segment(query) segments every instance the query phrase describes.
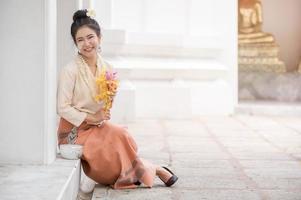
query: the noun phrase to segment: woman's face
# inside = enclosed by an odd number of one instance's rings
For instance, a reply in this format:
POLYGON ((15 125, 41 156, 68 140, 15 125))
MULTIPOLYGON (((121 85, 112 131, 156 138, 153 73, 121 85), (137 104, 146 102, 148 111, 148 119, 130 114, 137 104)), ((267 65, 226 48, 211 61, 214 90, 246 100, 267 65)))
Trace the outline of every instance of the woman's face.
POLYGON ((79 28, 77 32, 75 37, 76 43, 76 45, 80 53, 84 56, 88 58, 94 57, 97 53, 97 50, 100 44, 100 39, 96 34, 96 32, 92 29, 86 26, 82 26, 84 27, 79 28))

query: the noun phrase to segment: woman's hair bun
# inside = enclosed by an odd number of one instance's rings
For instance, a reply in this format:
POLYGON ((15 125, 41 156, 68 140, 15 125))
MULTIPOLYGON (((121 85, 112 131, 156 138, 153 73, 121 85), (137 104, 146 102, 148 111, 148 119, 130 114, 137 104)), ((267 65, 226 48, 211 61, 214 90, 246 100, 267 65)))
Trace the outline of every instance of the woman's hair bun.
POLYGON ((78 20, 83 18, 87 18, 87 10, 85 9, 83 10, 79 10, 74 13, 73 18, 73 22, 77 21, 78 20))

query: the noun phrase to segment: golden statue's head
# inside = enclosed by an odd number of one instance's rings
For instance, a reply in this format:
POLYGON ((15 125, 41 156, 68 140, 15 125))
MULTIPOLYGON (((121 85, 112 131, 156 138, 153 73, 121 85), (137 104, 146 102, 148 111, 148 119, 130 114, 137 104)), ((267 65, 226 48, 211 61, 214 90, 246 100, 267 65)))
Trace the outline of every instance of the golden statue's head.
POLYGON ((261 0, 239 0, 239 7, 249 8, 252 7, 257 3, 261 3, 261 0))

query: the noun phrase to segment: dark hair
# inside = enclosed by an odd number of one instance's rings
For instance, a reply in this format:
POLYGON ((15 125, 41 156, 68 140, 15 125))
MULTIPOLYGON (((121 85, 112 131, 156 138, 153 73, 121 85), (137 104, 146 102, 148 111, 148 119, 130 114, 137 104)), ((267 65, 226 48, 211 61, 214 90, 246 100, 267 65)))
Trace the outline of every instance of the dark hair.
POLYGON ((87 12, 89 12, 85 9, 81 10, 79 10, 74 13, 73 18, 73 22, 71 26, 71 34, 74 42, 76 45, 76 39, 75 37, 78 30, 80 28, 84 26, 86 26, 94 30, 95 31, 97 36, 100 37, 101 35, 101 30, 99 25, 97 21, 94 19, 88 16, 87 17, 87 12))

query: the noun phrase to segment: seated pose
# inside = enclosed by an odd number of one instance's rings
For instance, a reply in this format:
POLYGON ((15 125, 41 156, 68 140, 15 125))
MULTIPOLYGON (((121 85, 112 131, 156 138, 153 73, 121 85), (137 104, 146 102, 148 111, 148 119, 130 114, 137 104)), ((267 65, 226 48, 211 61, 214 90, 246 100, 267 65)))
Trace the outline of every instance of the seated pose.
POLYGON ((115 189, 130 188, 135 188, 142 183, 148 187, 152 187, 156 175, 164 182, 166 186, 171 186, 177 181, 178 177, 171 172, 168 168, 155 165, 138 157, 137 152, 137 146, 134 140, 128 132, 126 128, 113 124, 109 122, 110 116, 109 111, 104 109, 104 103, 100 101, 96 101, 95 97, 103 92, 97 87, 96 81, 103 69, 111 69, 109 64, 103 61, 98 51, 101 40, 101 30, 98 23, 87 10, 79 10, 74 13, 73 20, 71 27, 71 34, 75 44, 78 49, 78 53, 72 61, 63 68, 60 72, 57 96, 57 110, 60 117, 58 132, 58 138, 59 144, 65 144, 67 143, 83 145, 83 153, 81 160, 83 170, 88 177, 97 183, 110 186, 115 189))

